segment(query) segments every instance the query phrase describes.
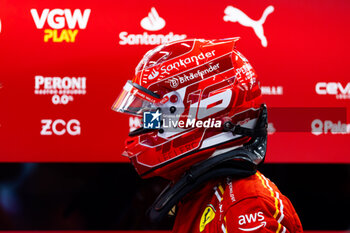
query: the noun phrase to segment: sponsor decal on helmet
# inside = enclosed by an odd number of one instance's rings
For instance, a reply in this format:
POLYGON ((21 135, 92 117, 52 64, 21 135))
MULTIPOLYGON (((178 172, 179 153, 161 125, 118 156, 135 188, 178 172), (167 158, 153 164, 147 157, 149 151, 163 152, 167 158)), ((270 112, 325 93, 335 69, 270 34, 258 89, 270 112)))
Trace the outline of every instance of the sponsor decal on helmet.
POLYGON ((86 77, 45 77, 37 74, 34 78, 35 81, 34 90, 35 95, 52 95, 51 99, 53 104, 58 105, 56 104, 61 104, 65 105, 74 100, 74 95, 86 95, 86 77))
POLYGON ((201 54, 191 56, 184 59, 179 59, 172 63, 165 65, 161 66, 160 69, 163 72, 160 74, 170 74, 170 72, 175 70, 175 71, 179 70, 180 67, 185 68, 187 68, 188 65, 192 65, 194 63, 198 64, 200 60, 205 60, 214 56, 215 56, 215 50, 212 50, 212 51, 205 53, 199 53, 201 54))
POLYGON ((179 80, 175 77, 174 77, 170 79, 169 82, 171 87, 174 88, 178 87, 179 83, 179 80))
POLYGON ((311 129, 312 134, 316 135, 327 134, 350 134, 350 124, 348 124, 344 123, 339 120, 338 122, 334 122, 330 120, 327 120, 323 121, 319 119, 316 119, 312 121, 311 126, 312 131, 311 129))
POLYGON ((335 95, 336 99, 350 99, 350 82, 349 82, 345 85, 343 85, 339 82, 318 82, 315 87, 315 90, 318 95, 335 95))
POLYGON ((183 84, 189 81, 192 81, 199 78, 204 79, 205 77, 212 76, 212 74, 211 73, 219 69, 220 64, 218 63, 214 65, 210 65, 210 63, 207 67, 209 68, 202 67, 203 69, 203 70, 200 68, 193 71, 195 72, 188 72, 184 74, 174 77, 169 80, 169 83, 172 88, 174 88, 178 87, 179 84, 183 84))
POLYGON ((57 120, 49 119, 42 119, 41 122, 42 125, 40 133, 42 135, 54 135, 61 136, 67 134, 73 136, 80 135, 81 133, 81 128, 79 120, 75 119, 72 119, 66 122, 65 120, 61 119, 55 119, 57 120))
POLYGON ((264 11, 260 19, 258 20, 254 20, 252 19, 248 16, 241 10, 233 6, 227 6, 224 11, 225 15, 223 18, 225 22, 231 22, 235 23, 237 22, 246 27, 251 27, 254 31, 256 35, 260 40, 263 47, 267 47, 268 42, 264 34, 264 30, 263 25, 268 15, 272 13, 274 11, 274 7, 270 4, 264 11))
POLYGON ((158 77, 159 73, 159 72, 153 69, 152 70, 152 71, 150 75, 148 75, 148 79, 151 80, 157 77, 158 77))
POLYGON ((76 8, 73 12, 71 9, 44 9, 40 16, 37 9, 31 9, 30 11, 35 24, 38 29, 43 29, 47 22, 48 28, 44 28, 44 42, 49 42, 51 41, 57 43, 64 42, 71 43, 75 42, 79 31, 85 29, 87 25, 91 11, 91 9, 85 9, 82 14, 82 10, 76 8))
MULTIPOLYGON (((226 71, 233 69, 231 58, 231 54, 226 54, 214 60, 208 62, 177 75, 172 76, 168 79, 163 80, 163 82, 168 83, 170 87, 174 89, 181 85, 181 87, 186 86, 187 82, 201 79, 203 80, 226 71)), ((174 73, 178 70, 177 66, 183 62, 183 59, 179 59, 179 61, 176 61, 167 66, 171 67, 175 65, 176 69, 174 67, 174 73)), ((211 56, 215 54, 215 50, 214 50, 206 54, 211 54, 211 56)), ((241 82, 243 79, 242 75, 240 75, 241 82)), ((171 69, 168 71, 170 72, 173 70, 171 69)), ((166 65, 162 66, 166 68, 166 65)), ((196 57, 195 55, 191 57, 196 57)), ((187 64, 190 66, 190 63, 187 64)), ((195 58, 192 59, 195 60, 195 58)))
POLYGON ((218 63, 214 65, 208 65, 210 66, 206 69, 202 70, 198 69, 196 73, 191 73, 188 75, 185 74, 181 76, 177 76, 180 82, 180 83, 184 83, 188 81, 190 81, 199 77, 202 77, 203 79, 203 76, 211 73, 218 69, 220 64, 218 63))
POLYGON ((261 87, 262 95, 283 95, 283 86, 263 86, 261 87))
POLYGON ((274 134, 276 132, 276 128, 275 128, 273 123, 271 121, 270 123, 269 121, 267 130, 269 135, 274 134))
POLYGON ((236 78, 238 82, 244 85, 246 85, 248 82, 251 87, 256 81, 255 75, 252 66, 248 63, 246 64, 245 64, 241 67, 236 69, 236 78))
MULTIPOLYGON (((187 35, 183 34, 177 34, 170 32, 167 34, 149 34, 146 32, 139 34, 133 34, 126 31, 119 32, 119 44, 122 45, 158 45, 170 42, 187 38, 187 35)), ((164 19, 160 17, 155 7, 152 7, 148 15, 141 20, 140 24, 142 28, 148 31, 157 31, 162 29, 165 27, 166 23, 164 19)))
POLYGON ((200 225, 199 227, 201 233, 204 230, 206 225, 212 221, 215 217, 215 212, 216 212, 214 207, 212 206, 214 205, 209 204, 206 208, 203 213, 200 221, 200 225))

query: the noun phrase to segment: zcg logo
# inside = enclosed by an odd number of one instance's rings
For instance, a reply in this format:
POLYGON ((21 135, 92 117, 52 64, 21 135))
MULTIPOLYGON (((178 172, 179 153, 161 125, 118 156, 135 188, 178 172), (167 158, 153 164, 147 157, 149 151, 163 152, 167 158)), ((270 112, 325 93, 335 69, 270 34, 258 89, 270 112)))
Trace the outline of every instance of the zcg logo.
POLYGON ((91 11, 91 9, 85 9, 83 14, 80 9, 75 9, 73 13, 70 9, 51 9, 53 10, 44 9, 39 17, 37 9, 31 9, 31 14, 35 23, 36 27, 39 29, 43 29, 46 22, 51 29, 44 29, 44 42, 50 42, 48 41, 57 42, 75 42, 79 30, 75 29, 78 23, 79 29, 85 29, 87 25, 91 11), (67 22, 68 29, 65 27, 67 22), (60 31, 57 29, 63 29, 60 31))
POLYGON ((74 119, 70 120, 66 123, 64 120, 60 119, 55 120, 49 119, 43 119, 42 121, 41 119, 42 126, 40 134, 43 135, 56 135, 60 136, 65 134, 68 133, 68 134, 73 136, 80 135, 81 133, 81 128, 80 123, 78 120, 74 119))

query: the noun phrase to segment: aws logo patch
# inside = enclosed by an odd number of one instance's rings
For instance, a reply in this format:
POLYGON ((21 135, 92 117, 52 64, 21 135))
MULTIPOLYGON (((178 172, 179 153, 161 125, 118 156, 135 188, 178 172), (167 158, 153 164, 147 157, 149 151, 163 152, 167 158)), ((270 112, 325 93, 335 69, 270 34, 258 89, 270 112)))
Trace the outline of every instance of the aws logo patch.
POLYGON ((201 218, 200 223, 200 232, 202 232, 205 228, 205 226, 213 220, 215 216, 215 212, 216 212, 214 207, 211 205, 209 205, 204 211, 201 218))
POLYGON ((262 221, 265 219, 262 211, 259 212, 241 215, 238 218, 239 221, 238 222, 241 227, 238 227, 239 230, 244 231, 254 231, 262 227, 265 227, 266 225, 266 221, 262 221))

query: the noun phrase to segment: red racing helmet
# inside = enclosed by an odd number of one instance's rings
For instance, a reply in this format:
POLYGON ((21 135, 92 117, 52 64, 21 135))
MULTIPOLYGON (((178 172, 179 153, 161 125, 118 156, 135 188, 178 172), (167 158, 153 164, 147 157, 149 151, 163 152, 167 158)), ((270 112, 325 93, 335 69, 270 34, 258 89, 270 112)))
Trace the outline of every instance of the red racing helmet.
MULTIPOLYGON (((144 178, 155 176, 160 176, 172 180, 177 179, 192 166, 226 152, 246 145, 253 137, 254 131, 261 112, 261 94, 260 85, 254 70, 248 61, 235 47, 238 38, 219 40, 192 39, 177 41, 159 46, 147 52, 136 68, 135 77, 126 83, 121 93, 111 108, 119 112, 143 117, 142 127, 130 133, 125 143, 125 150, 122 154, 129 158, 139 175, 144 178)), ((251 158, 252 163, 259 164, 264 157, 251 158)))

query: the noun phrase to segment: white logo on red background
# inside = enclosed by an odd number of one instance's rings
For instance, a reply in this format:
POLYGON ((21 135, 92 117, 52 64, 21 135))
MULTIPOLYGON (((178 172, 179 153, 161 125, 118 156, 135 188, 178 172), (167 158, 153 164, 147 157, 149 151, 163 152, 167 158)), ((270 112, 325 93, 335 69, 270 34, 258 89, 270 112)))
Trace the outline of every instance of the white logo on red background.
POLYGON ((262 86, 261 89, 262 95, 283 95, 283 86, 262 86))
POLYGON ((129 117, 129 126, 130 130, 129 130, 130 132, 135 130, 141 127, 141 121, 140 117, 129 117))
POLYGON ((74 29, 78 26, 79 29, 85 29, 87 25, 91 11, 91 9, 85 9, 83 14, 80 9, 75 9, 72 14, 72 10, 68 9, 44 9, 39 17, 38 9, 31 9, 30 11, 34 21, 37 29, 43 29, 46 22, 51 29, 44 29, 44 42, 50 42, 48 41, 57 42, 69 42, 71 43, 76 41, 76 37, 79 31, 78 29, 74 29))
POLYGON ((152 7, 147 17, 143 18, 140 23, 142 28, 149 31, 156 31, 160 30, 165 27, 165 23, 166 24, 164 19, 160 17, 158 13, 154 7, 152 7))
POLYGON ((34 93, 37 95, 52 95, 51 99, 53 104, 58 105, 56 104, 61 104, 65 105, 74 100, 74 95, 86 95, 86 77, 45 77, 37 75, 35 78, 35 88, 34 93))
POLYGON ((235 202, 236 201, 235 196, 233 192, 233 189, 231 177, 230 179, 228 176, 227 180, 226 180, 229 187, 230 194, 230 198, 232 202, 235 202))
POLYGON ((54 135, 61 136, 67 134, 71 135, 72 136, 80 135, 81 133, 81 128, 79 120, 73 119, 72 119, 67 122, 61 119, 51 120, 53 119, 43 119, 42 121, 41 119, 42 126, 40 134, 43 135, 54 135))
MULTIPOLYGON (((174 34, 172 31, 167 34, 148 34, 146 31, 141 34, 131 34, 126 31, 122 31, 119 35, 119 44, 122 45, 158 45, 169 42, 184 39, 188 36, 184 34, 174 34)), ((142 28, 149 31, 157 31, 162 29, 165 27, 166 23, 164 19, 160 17, 155 7, 152 7, 148 15, 142 19, 140 23, 142 28)))
POLYGON ((209 68, 199 69, 192 73, 180 75, 172 78, 168 80, 169 83, 172 88, 176 88, 180 84, 187 83, 185 82, 191 81, 198 78, 202 77, 203 80, 203 76, 206 75, 210 74, 218 69, 220 64, 218 63, 214 65, 209 64, 211 65, 207 66, 209 68))
POLYGON ((2 30, 1 18, 0 21, 0 34, 2 30))
POLYGON ((214 57, 215 57, 215 50, 213 50, 204 54, 203 52, 197 55, 194 55, 190 57, 177 59, 177 60, 170 64, 161 66, 160 69, 163 75, 164 74, 170 74, 170 72, 179 70, 179 67, 182 67, 187 68, 187 66, 192 64, 194 63, 198 64, 200 62, 198 61, 203 61, 209 58, 214 57))
POLYGON ((149 80, 151 80, 157 77, 158 77, 159 73, 159 72, 153 69, 152 70, 152 71, 150 75, 148 77, 149 80))
POLYGON ((179 80, 178 79, 174 77, 175 78, 171 78, 169 81, 171 87, 174 88, 178 87, 179 83, 179 80))
POLYGON ((238 224, 243 227, 238 227, 239 230, 244 231, 253 231, 265 226, 266 226, 266 222, 262 220, 264 220, 265 219, 262 211, 254 213, 241 215, 238 218, 238 224), (249 224, 249 227, 245 225, 249 224))
POLYGON ((261 41, 261 43, 263 47, 267 47, 267 40, 264 34, 263 24, 264 24, 267 17, 270 14, 274 11, 274 7, 270 4, 264 11, 260 19, 258 20, 254 20, 247 16, 244 12, 239 9, 232 6, 227 6, 224 12, 225 14, 224 18, 223 18, 225 22, 229 21, 235 23, 237 22, 246 27, 251 27, 254 31, 256 35, 261 41))
POLYGON ((241 67, 236 69, 236 80, 243 86, 245 86, 245 88, 249 88, 247 86, 248 80, 249 82, 250 88, 256 81, 256 77, 255 79, 254 74, 252 66, 248 63, 249 64, 246 64, 241 67), (243 74, 245 75, 242 75, 243 74))
POLYGON ((350 99, 350 82, 349 82, 345 85, 339 82, 318 82, 315 87, 315 90, 318 95, 335 95, 336 99, 350 99))
POLYGON ((274 134, 276 132, 276 128, 275 128, 273 123, 271 121, 270 123, 269 121, 267 130, 269 135, 274 134))
POLYGON ((350 125, 340 121, 336 122, 330 121, 332 120, 327 120, 323 121, 319 119, 316 119, 312 121, 311 126, 311 130, 312 134, 316 135, 327 134, 350 134, 350 125))

